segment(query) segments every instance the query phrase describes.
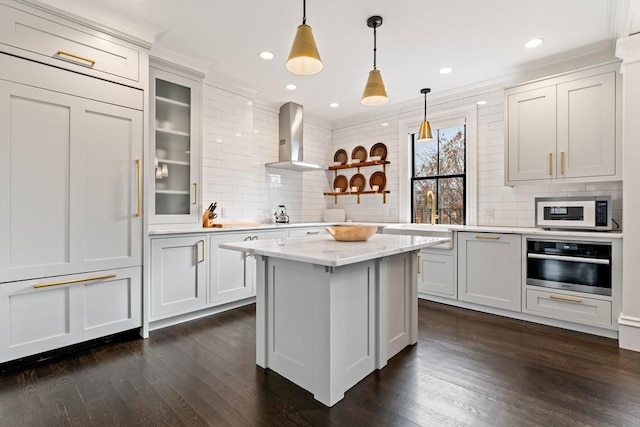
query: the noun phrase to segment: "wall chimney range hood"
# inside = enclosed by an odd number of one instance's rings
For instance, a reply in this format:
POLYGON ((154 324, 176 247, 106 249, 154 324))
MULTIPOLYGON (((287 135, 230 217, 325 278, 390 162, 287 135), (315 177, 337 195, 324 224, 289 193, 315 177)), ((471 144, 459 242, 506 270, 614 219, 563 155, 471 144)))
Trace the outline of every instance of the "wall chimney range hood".
POLYGON ((303 160, 303 106, 292 102, 281 105, 279 112, 279 162, 267 163, 265 167, 297 171, 307 171, 324 169, 324 167, 316 164, 306 163, 303 160))

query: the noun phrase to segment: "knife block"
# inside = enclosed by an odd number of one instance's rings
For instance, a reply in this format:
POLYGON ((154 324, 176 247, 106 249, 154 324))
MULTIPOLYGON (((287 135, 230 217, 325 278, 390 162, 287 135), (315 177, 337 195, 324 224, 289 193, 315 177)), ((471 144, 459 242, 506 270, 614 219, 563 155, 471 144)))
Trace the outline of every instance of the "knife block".
POLYGON ((202 218, 202 226, 205 228, 213 228, 214 226, 213 219, 210 219, 209 216, 210 212, 207 208, 203 213, 202 218))

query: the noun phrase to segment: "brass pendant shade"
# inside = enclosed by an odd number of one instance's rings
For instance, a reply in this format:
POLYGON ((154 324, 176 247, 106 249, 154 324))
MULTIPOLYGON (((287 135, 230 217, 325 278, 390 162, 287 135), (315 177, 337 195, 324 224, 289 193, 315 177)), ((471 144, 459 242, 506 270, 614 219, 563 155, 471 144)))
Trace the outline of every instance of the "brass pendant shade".
POLYGON ((324 68, 314 39, 311 26, 306 25, 306 1, 303 0, 303 23, 297 27, 296 34, 285 66, 288 71, 294 74, 301 75, 312 75, 318 73, 324 68))
POLYGON ((373 16, 367 19, 367 26, 374 29, 374 57, 373 70, 370 71, 363 93, 361 100, 361 104, 367 106, 379 106, 387 103, 389 101, 380 71, 376 68, 376 54, 377 50, 376 39, 376 29, 382 25, 383 19, 379 16, 373 16))
POLYGON ((288 59, 285 66, 287 70, 294 74, 301 75, 312 75, 321 71, 323 67, 312 32, 312 28, 304 23, 298 26, 288 59))
POLYGON ((361 100, 361 104, 367 106, 377 106, 382 105, 388 102, 387 94, 380 71, 376 69, 370 71, 364 91, 361 100))
POLYGON ((430 124, 427 120, 427 94, 431 92, 429 88, 425 88, 420 90, 423 95, 424 93, 424 118, 421 124, 418 134, 417 141, 426 141, 433 140, 433 137, 430 124))

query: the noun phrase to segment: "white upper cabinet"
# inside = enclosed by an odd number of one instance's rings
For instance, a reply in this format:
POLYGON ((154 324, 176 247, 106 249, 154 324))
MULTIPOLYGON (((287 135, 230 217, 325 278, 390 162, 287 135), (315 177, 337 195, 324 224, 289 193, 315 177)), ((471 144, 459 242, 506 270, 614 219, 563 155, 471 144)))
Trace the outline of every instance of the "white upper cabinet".
POLYGON ((574 182, 612 181, 621 179, 621 149, 618 124, 620 119, 616 114, 618 77, 615 64, 613 64, 519 86, 506 90, 506 173, 505 180, 507 185, 547 182, 569 183, 574 182))
POLYGON ((0 202, 0 282, 141 265, 142 226, 141 175, 143 114, 140 110, 98 101, 100 94, 112 84, 17 58, 0 54, 0 202), (38 67, 39 74, 56 81, 67 79, 71 91, 83 90, 83 94, 68 94, 29 85, 32 67, 38 67), (24 82, 6 81, 8 76, 24 82))
POLYGON ((54 15, 44 13, 27 5, 16 2, 0 5, 0 40, 1 50, 40 62, 132 86, 142 88, 145 80, 141 78, 141 63, 145 63, 146 55, 141 53, 140 48, 125 41, 54 15))
POLYGON ((196 225, 201 222, 201 189, 200 185, 201 169, 201 79, 185 77, 184 72, 177 69, 173 70, 153 61, 150 71, 150 109, 152 169, 148 181, 154 185, 150 202, 150 224, 174 224, 178 223, 196 225))

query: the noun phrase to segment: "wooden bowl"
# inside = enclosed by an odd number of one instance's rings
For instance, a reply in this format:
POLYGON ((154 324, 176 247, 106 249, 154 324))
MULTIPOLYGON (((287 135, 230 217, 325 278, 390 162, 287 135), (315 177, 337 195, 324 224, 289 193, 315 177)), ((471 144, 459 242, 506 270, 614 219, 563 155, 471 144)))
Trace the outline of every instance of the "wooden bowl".
POLYGON ((337 241, 366 241, 377 232, 378 226, 374 225, 346 225, 344 226, 332 226, 326 228, 327 232, 337 241))

